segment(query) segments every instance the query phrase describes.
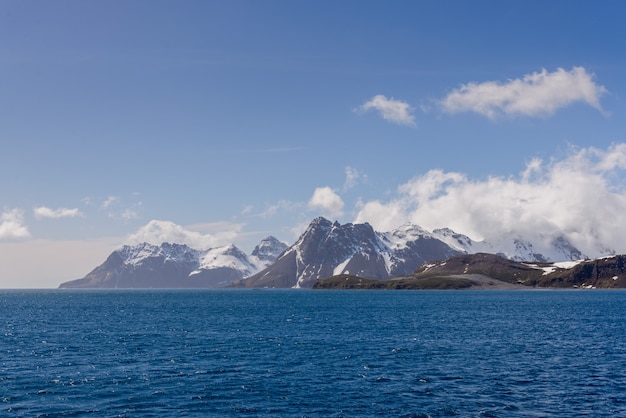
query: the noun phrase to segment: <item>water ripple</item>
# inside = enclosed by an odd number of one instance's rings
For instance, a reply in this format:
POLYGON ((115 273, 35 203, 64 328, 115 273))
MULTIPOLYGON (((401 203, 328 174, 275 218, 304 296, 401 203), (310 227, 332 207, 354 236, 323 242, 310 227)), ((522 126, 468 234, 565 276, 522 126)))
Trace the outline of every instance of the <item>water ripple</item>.
POLYGON ((385 416, 416 417, 471 416, 480 417, 611 416, 626 415, 626 326, 623 320, 626 306, 625 292, 373 292, 249 291, 0 291, 1 328, 0 333, 0 412, 9 416, 256 416, 385 416))

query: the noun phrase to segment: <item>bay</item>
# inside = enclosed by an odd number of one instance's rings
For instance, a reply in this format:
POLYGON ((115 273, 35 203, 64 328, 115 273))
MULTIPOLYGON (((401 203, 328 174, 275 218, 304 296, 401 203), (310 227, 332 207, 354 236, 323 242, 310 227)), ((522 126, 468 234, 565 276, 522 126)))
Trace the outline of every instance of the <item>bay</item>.
POLYGON ((28 290, 0 290, 0 414, 8 416, 338 416, 352 417, 375 416, 425 417, 456 416, 626 416, 626 291, 360 291, 254 290, 28 290))

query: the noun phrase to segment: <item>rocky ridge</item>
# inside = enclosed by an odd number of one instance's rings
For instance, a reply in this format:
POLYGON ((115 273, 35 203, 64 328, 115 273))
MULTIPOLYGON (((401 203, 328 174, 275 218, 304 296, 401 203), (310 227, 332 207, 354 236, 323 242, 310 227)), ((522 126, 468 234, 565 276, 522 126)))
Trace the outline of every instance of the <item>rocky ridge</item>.
POLYGON ((591 260, 582 260, 561 263, 519 262, 492 254, 478 253, 454 256, 444 260, 423 264, 413 274, 383 281, 367 279, 353 275, 339 275, 316 281, 313 289, 469 289, 473 288, 492 289, 565 288, 575 289, 626 288, 626 256, 620 255, 591 260))
POLYGON ((270 236, 261 241, 249 256, 232 244, 203 251, 193 249, 183 244, 164 243, 158 246, 146 243, 133 246, 126 245, 112 253, 103 264, 97 267, 83 278, 63 283, 58 287, 63 288, 207 288, 224 287, 234 281, 255 273, 273 262, 287 246, 275 238, 270 236))
POLYGON ((289 246, 272 237, 265 238, 249 256, 233 245, 199 251, 182 244, 163 243, 159 246, 144 243, 136 246, 125 246, 110 255, 107 260, 82 279, 64 283, 59 287, 129 287, 133 288, 170 287, 247 287, 251 288, 278 287, 309 288, 319 279, 342 274, 371 279, 382 280, 411 275, 421 264, 465 254, 486 253, 498 254, 512 261, 545 262, 587 258, 564 238, 534 244, 519 237, 503 239, 496 243, 474 241, 468 237, 445 228, 430 232, 409 222, 390 232, 376 232, 369 223, 355 224, 342 224, 320 217, 313 220, 305 231, 293 245, 289 246))

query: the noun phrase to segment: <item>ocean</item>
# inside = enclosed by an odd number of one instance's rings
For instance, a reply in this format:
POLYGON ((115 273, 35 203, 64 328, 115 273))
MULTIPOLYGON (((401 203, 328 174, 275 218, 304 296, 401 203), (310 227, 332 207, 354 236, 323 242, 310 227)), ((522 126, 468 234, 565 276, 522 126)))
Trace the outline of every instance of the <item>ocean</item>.
POLYGON ((0 290, 0 416, 32 417, 95 416, 117 417, 172 416, 203 417, 359 417, 380 416, 403 417, 521 417, 626 416, 626 291, 587 290, 567 291, 332 291, 289 290, 0 290))

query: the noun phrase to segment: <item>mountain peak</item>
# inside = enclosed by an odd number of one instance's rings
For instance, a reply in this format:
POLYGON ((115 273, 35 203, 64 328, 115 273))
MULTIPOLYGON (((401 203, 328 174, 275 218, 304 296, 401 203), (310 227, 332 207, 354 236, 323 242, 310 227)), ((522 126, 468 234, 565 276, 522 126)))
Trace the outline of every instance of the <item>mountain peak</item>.
POLYGON ((378 232, 368 223, 341 223, 321 217, 314 218, 295 244, 289 247, 272 236, 266 236, 248 256, 233 244, 199 251, 182 244, 171 243, 126 245, 112 253, 105 262, 82 279, 64 283, 60 287, 221 287, 236 282, 235 286, 252 287, 309 287, 318 279, 340 274, 349 274, 374 279, 384 279, 411 274, 418 266, 426 262, 445 259, 455 255, 483 253, 500 254, 508 259, 527 262, 566 261, 587 258, 563 236, 550 237, 539 233, 530 238, 512 234, 493 241, 475 241, 448 228, 435 229, 431 233, 416 224, 406 223, 391 232, 378 232))
POLYGON ((268 236, 263 238, 259 244, 255 247, 251 254, 251 255, 256 257, 263 262, 272 262, 276 260, 280 254, 288 248, 287 244, 283 243, 273 236, 268 236))
POLYGON ((257 256, 249 256, 232 244, 201 251, 193 249, 184 244, 169 243, 165 242, 158 246, 144 242, 136 245, 125 245, 111 254, 103 264, 97 267, 83 278, 63 283, 59 287, 66 288, 192 288, 223 287, 234 281, 250 276, 273 262, 286 245, 269 236, 257 248, 262 247, 257 256))
POLYGON ((157 257, 162 257, 173 262, 186 263, 198 258, 198 252, 184 244, 169 243, 165 242, 158 246, 144 242, 135 246, 125 245, 117 251, 126 264, 141 264, 144 260, 157 257))
POLYGON ((382 234, 375 231, 369 223, 347 223, 331 222, 321 217, 313 220, 309 226, 299 239, 280 256, 275 263, 264 270, 244 280, 238 282, 236 286, 249 287, 311 287, 317 279, 339 274, 350 274, 377 279, 386 279, 398 275, 409 274, 423 262, 429 260, 444 258, 458 253, 444 243, 433 238, 424 230, 416 226, 408 225, 396 232, 396 236, 391 233, 382 234))
POLYGON ((392 231, 382 234, 392 247, 393 248, 401 248, 406 247, 407 243, 420 238, 430 238, 433 236, 429 232, 417 225, 410 223, 406 223, 392 231))
POLYGON ((320 216, 312 220, 309 225, 307 229, 307 230, 316 229, 320 228, 327 229, 331 228, 333 225, 337 225, 338 223, 337 221, 333 222, 325 218, 320 216))

